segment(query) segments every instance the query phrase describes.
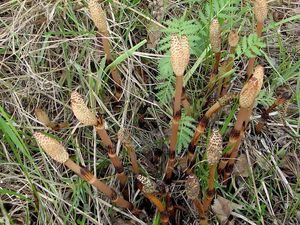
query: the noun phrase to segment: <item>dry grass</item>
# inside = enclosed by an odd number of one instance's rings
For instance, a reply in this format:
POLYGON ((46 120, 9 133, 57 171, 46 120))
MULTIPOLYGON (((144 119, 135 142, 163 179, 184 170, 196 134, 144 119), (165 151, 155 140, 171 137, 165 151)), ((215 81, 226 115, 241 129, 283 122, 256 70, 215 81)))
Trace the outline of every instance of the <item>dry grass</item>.
MULTIPOLYGON (((142 219, 137 218, 129 212, 111 206, 109 200, 65 168, 47 157, 37 146, 32 137, 32 132, 47 130, 61 140, 74 161, 85 166, 95 173, 100 179, 115 189, 118 189, 118 181, 101 142, 97 138, 95 129, 81 126, 72 113, 69 100, 71 91, 76 89, 85 96, 93 111, 105 115, 108 130, 119 154, 123 160, 125 169, 129 177, 130 192, 134 191, 133 178, 128 158, 117 137, 117 132, 122 128, 129 130, 142 172, 158 180, 162 178, 166 160, 171 115, 170 106, 161 106, 154 98, 158 59, 162 57, 160 52, 143 46, 118 66, 123 80, 123 100, 119 105, 114 102, 112 85, 113 81, 104 72, 103 48, 89 14, 86 1, 53 1, 37 0, 9 1, 0 2, 0 100, 1 104, 0 119, 0 224, 126 224, 158 224, 154 208, 140 195, 131 195, 131 201, 143 209, 142 219), (56 122, 69 122, 69 127, 59 131, 51 131, 44 127, 34 116, 34 108, 43 108, 49 115, 50 119, 56 122), (144 128, 139 127, 137 120, 140 107, 148 104, 144 128), (155 162, 154 149, 163 149, 163 155, 155 162)), ((247 132, 240 148, 246 155, 250 172, 247 177, 235 176, 230 186, 225 187, 218 183, 216 190, 219 195, 244 207, 232 213, 236 224, 299 224, 300 156, 299 130, 300 84, 299 67, 290 73, 294 77, 285 83, 293 94, 287 112, 285 124, 279 119, 278 110, 272 113, 261 135, 255 135, 254 126, 258 121, 263 109, 271 104, 276 83, 274 81, 284 75, 289 74, 293 65, 299 65, 300 27, 299 19, 287 20, 299 15, 300 4, 296 1, 272 1, 270 3, 270 15, 278 20, 276 28, 269 27, 264 34, 267 45, 264 56, 259 59, 259 63, 265 65, 267 77, 264 83, 264 91, 260 94, 247 132)), ((115 3, 105 3, 110 26, 110 38, 115 56, 120 55, 147 37, 145 27, 153 18, 147 6, 147 0, 136 5, 127 1, 112 1, 115 3)), ((181 224, 198 224, 196 211, 184 192, 184 182, 178 178, 169 188, 172 196, 178 206, 177 217, 181 224)), ((186 87, 188 96, 198 98, 205 96, 197 85, 206 81, 196 73, 209 71, 212 57, 207 54, 203 62, 186 87)), ((197 7, 191 7, 188 3, 193 1, 170 1, 171 5, 167 8, 165 19, 183 14, 185 8, 190 15, 196 16, 203 1, 198 1, 197 7)), ((234 125, 232 115, 236 110, 227 109, 214 120, 226 135, 234 125)), ((239 91, 242 86, 247 60, 243 58, 234 64, 244 72, 237 73, 233 80, 232 91, 239 91)), ((200 159, 197 163, 197 174, 200 178, 207 177, 206 161, 200 159)), ((202 115, 205 110, 195 106, 198 100, 193 100, 196 115, 202 115)), ((210 212, 210 224, 217 224, 216 214, 210 212)), ((205 146, 207 140, 203 138, 197 146, 205 146)), ((202 178, 201 185, 207 185, 207 179, 202 178)), ((193 63, 198 59, 191 59, 193 63)), ((250 31, 242 29, 245 33, 250 31)))

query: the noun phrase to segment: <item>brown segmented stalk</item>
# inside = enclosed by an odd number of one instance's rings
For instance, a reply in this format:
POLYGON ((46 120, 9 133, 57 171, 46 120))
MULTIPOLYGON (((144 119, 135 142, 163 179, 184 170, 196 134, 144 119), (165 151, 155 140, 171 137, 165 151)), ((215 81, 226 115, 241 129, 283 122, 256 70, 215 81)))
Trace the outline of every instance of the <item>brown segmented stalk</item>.
POLYGON ((212 74, 217 74, 220 60, 221 42, 221 31, 219 21, 216 19, 214 19, 211 24, 210 27, 210 32, 209 37, 212 51, 215 53, 215 57, 216 57, 214 66, 212 74))
POLYGON ((209 121, 212 116, 217 112, 224 106, 228 104, 232 100, 236 99, 237 95, 236 93, 229 93, 224 96, 220 98, 219 99, 215 104, 211 106, 205 114, 200 120, 194 134, 192 139, 188 147, 188 164, 187 162, 188 167, 186 172, 187 174, 191 174, 193 172, 193 168, 195 163, 195 149, 198 142, 201 136, 204 132, 209 121))
POLYGON ((184 73, 189 61, 190 53, 188 41, 187 37, 184 34, 181 38, 172 33, 171 38, 171 62, 173 70, 176 76, 175 95, 172 124, 169 151, 169 156, 164 179, 168 183, 170 183, 173 172, 175 157, 175 152, 179 123, 181 116, 181 101, 183 82, 183 77, 184 73))
POLYGON ((98 119, 98 123, 96 127, 96 128, 98 135, 101 139, 108 151, 108 156, 110 159, 118 174, 118 176, 120 183, 120 188, 125 199, 129 199, 129 190, 127 182, 127 177, 125 173, 124 168, 120 159, 116 153, 115 148, 110 138, 105 129, 105 122, 100 116, 98 119))
POLYGON ((134 209, 132 204, 126 200, 118 196, 116 192, 104 183, 97 179, 90 171, 85 168, 81 167, 72 161, 69 157, 69 155, 64 147, 58 141, 43 134, 38 132, 34 133, 35 138, 40 147, 54 160, 65 165, 74 172, 81 178, 89 183, 95 187, 104 194, 111 199, 111 201, 121 208, 125 208, 130 210, 134 209))
POLYGON ((181 99, 181 102, 184 108, 185 112, 187 116, 192 116, 191 106, 186 96, 185 89, 183 88, 181 99))
POLYGON ((136 177, 138 181, 138 187, 147 199, 153 204, 154 204, 160 213, 161 217, 161 222, 163 225, 167 225, 169 222, 169 216, 166 210, 166 208, 163 204, 160 199, 155 196, 154 193, 156 191, 156 187, 155 183, 145 176, 139 175, 136 177))
POLYGON ((213 20, 210 26, 209 40, 210 40, 211 49, 215 54, 215 63, 211 73, 209 82, 207 86, 208 91, 209 93, 212 89, 215 79, 216 75, 218 74, 218 70, 221 56, 221 32, 220 25, 218 19, 213 19, 213 20))
MULTIPOLYGON (((264 24, 264 20, 265 21, 267 17, 268 9, 267 1, 265 0, 254 0, 254 12, 257 23, 256 26, 256 33, 258 37, 261 37, 264 24)), ((247 69, 247 73, 248 79, 251 75, 254 67, 255 60, 255 57, 251 58, 250 57, 248 64, 247 69)))
POLYGON ((104 124, 104 120, 101 118, 97 118, 94 113, 92 113, 85 103, 81 95, 78 92, 74 91, 71 94, 71 107, 74 114, 77 119, 82 123, 87 126, 95 126, 98 134, 105 146, 108 150, 108 155, 111 161, 117 172, 120 183, 120 188, 122 192, 125 199, 129 199, 129 192, 127 182, 127 177, 126 177, 122 163, 116 153, 113 145, 105 129, 104 124))
MULTIPOLYGON (((229 32, 228 41, 230 48, 229 52, 230 52, 229 58, 226 60, 223 66, 221 66, 220 72, 221 76, 225 74, 231 70, 233 66, 234 58, 235 51, 239 41, 239 37, 237 32, 233 31, 229 32)), ((221 84, 219 89, 220 91, 220 96, 224 96, 228 91, 230 77, 228 76, 227 76, 220 81, 220 85, 221 84)))
POLYGON ((172 220, 176 219, 175 218, 175 210, 173 204, 172 199, 169 193, 169 191, 166 191, 166 197, 165 195, 166 205, 167 211, 169 215, 169 218, 172 220))
POLYGON ((215 173, 217 166, 218 163, 220 159, 222 151, 222 136, 219 130, 219 129, 214 128, 212 132, 212 134, 210 138, 207 150, 207 158, 209 166, 208 187, 207 191, 205 195, 203 203, 203 207, 207 218, 207 212, 211 204, 215 191, 214 185, 215 181, 215 173))
MULTIPOLYGON (((101 6, 97 1, 98 0, 90 0, 88 1, 88 5, 91 15, 91 17, 101 36, 101 38, 103 45, 104 51, 106 55, 106 59, 108 64, 112 63, 113 59, 112 57, 111 50, 108 37, 109 35, 107 24, 107 20, 105 11, 103 10, 101 6)), ((111 71, 112 78, 114 81, 116 90, 115 97, 118 101, 120 99, 122 92, 122 81, 119 72, 116 68, 112 68, 111 71)))
POLYGON ((201 225, 207 223, 207 218, 206 218, 204 209, 202 204, 198 197, 200 191, 200 187, 199 180, 194 174, 190 174, 187 178, 185 184, 185 191, 188 198, 191 199, 194 205, 198 212, 200 220, 200 223, 201 225))
POLYGON ((132 169, 134 174, 137 175, 140 173, 139 170, 139 166, 137 161, 137 157, 135 152, 132 146, 132 145, 129 134, 127 132, 129 131, 120 130, 118 133, 118 138, 120 139, 127 151, 132 165, 132 169))
POLYGON ((235 147, 240 140, 242 134, 246 128, 250 118, 256 97, 259 93, 261 89, 263 82, 264 72, 264 68, 258 64, 253 75, 245 84, 240 93, 240 100, 239 98, 240 105, 240 109, 237 116, 237 120, 234 127, 231 131, 227 148, 229 149, 222 158, 219 164, 218 170, 220 172, 224 169, 227 164, 229 160, 238 148, 235 147))
POLYGON ((261 131, 264 126, 266 122, 269 118, 269 114, 273 111, 279 106, 285 104, 287 100, 289 100, 291 96, 289 92, 283 89, 278 95, 276 99, 272 105, 266 110, 263 113, 259 122, 256 126, 255 128, 257 133, 261 133, 261 131))

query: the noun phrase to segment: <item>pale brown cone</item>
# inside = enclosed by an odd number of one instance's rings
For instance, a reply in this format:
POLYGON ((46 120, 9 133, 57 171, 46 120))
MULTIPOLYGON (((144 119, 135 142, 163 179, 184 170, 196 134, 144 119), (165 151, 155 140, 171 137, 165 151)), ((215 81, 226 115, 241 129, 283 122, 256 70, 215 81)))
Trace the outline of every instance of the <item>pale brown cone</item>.
POLYGON ((147 177, 140 175, 137 176, 137 180, 139 180, 143 185, 143 191, 147 193, 152 193, 156 192, 156 184, 151 180, 147 177))
POLYGON ((77 119, 83 124, 87 126, 96 126, 98 122, 97 123, 97 119, 94 113, 92 113, 86 105, 83 99, 79 93, 75 91, 74 90, 71 94, 71 107, 74 114, 77 119))
POLYGON ((91 14, 91 17, 95 25, 99 31, 101 33, 105 36, 108 36, 108 30, 107 26, 106 21, 107 20, 105 12, 97 1, 98 0, 89 0, 88 3, 89 10, 91 14))
POLYGON ((264 22, 267 17, 268 9, 267 1, 265 0, 254 0, 254 12, 257 22, 262 23, 264 22))
POLYGON ((40 147, 45 151, 47 155, 56 161, 60 163, 64 163, 65 162, 69 159, 69 155, 63 145, 58 142, 58 141, 43 134, 38 132, 35 132, 33 135, 37 142, 40 147))
POLYGON ((185 184, 185 188, 186 194, 189 199, 193 200, 197 198, 198 198, 199 193, 200 191, 200 187, 199 180, 194 174, 190 174, 187 179, 185 184))
POLYGON ((214 19, 211 24, 210 26, 210 30, 209 37, 212 51, 216 53, 221 51, 221 36, 220 25, 217 19, 214 19))
POLYGON ((46 126, 48 126, 51 122, 49 118, 47 113, 43 110, 39 108, 36 108, 34 113, 35 113, 36 118, 40 121, 39 122, 43 123, 46 126))
POLYGON ((207 150, 207 159, 209 164, 216 164, 219 162, 222 152, 222 136, 218 128, 213 128, 211 137, 210 138, 207 150))
POLYGON ((256 66, 253 76, 246 82, 240 93, 240 98, 239 103, 240 101, 240 107, 247 108, 248 108, 254 103, 255 99, 259 93, 261 89, 263 83, 264 69, 262 66, 258 65, 259 66, 256 66))
POLYGON ((171 55, 171 62, 173 70, 176 76, 183 76, 184 74, 184 72, 187 66, 189 61, 190 53, 188 41, 187 37, 184 34, 180 39, 177 35, 173 34, 171 36, 171 49, 170 47, 171 55))
POLYGON ((232 47, 236 47, 238 45, 239 39, 238 33, 234 31, 230 31, 228 38, 228 42, 231 48, 232 47))
POLYGON ((260 65, 257 65, 254 72, 252 77, 256 78, 258 82, 257 92, 256 95, 258 95, 261 89, 263 84, 264 74, 264 67, 260 65))

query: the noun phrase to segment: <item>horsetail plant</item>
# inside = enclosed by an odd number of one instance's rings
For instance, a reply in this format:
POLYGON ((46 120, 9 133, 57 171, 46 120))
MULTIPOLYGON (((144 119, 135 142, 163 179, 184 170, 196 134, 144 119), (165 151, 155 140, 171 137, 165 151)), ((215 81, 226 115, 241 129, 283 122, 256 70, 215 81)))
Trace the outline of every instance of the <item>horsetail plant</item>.
POLYGON ((132 165, 132 169, 134 174, 137 175, 139 175, 139 166, 137 161, 137 157, 133 147, 130 139, 130 135, 127 132, 129 131, 121 130, 118 133, 118 137, 119 139, 122 143, 127 151, 128 154, 132 165))
POLYGON ((169 216, 165 206, 164 205, 160 199, 156 197, 154 193, 156 190, 156 186, 154 182, 145 176, 139 175, 136 177, 139 182, 138 184, 139 188, 146 198, 154 205, 155 205, 161 216, 161 223, 164 225, 168 225, 169 223, 169 216))
POLYGON ((207 218, 205 215, 205 213, 204 208, 202 203, 199 199, 198 197, 200 190, 200 186, 198 178, 193 174, 189 174, 187 178, 185 184, 185 191, 187 196, 193 203, 198 212, 200 220, 200 224, 206 224, 207 222, 207 218))
POLYGON ((108 150, 108 156, 110 160, 117 172, 120 183, 120 188, 125 199, 129 199, 128 186, 127 181, 127 177, 125 173, 124 168, 121 161, 116 153, 115 149, 111 140, 105 129, 105 123, 104 119, 100 117, 98 119, 94 113, 92 113, 85 103, 81 95, 78 92, 74 91, 71 94, 71 107, 74 114, 77 119, 82 123, 87 126, 95 126, 99 137, 100 137, 103 143, 108 150))
POLYGON ((222 136, 219 130, 220 129, 215 128, 212 130, 212 134, 209 140, 209 142, 207 150, 207 159, 209 167, 208 184, 208 189, 204 198, 203 205, 204 210, 206 213, 211 204, 215 191, 214 184, 215 186, 215 174, 217 166, 218 163, 221 157, 222 149, 222 136))
POLYGON ((189 62, 190 52, 188 40, 186 35, 179 37, 173 33, 171 36, 171 62, 173 70, 176 76, 175 98, 174 102, 173 117, 171 131, 170 143, 169 150, 169 157, 166 169, 165 178, 166 183, 170 183, 173 171, 175 159, 175 152, 179 123, 181 116, 181 101, 183 81, 183 76, 186 68, 189 62))
POLYGON ((220 25, 218 19, 213 19, 212 24, 211 22, 210 29, 209 38, 211 46, 212 51, 215 53, 215 63, 213 69, 212 74, 216 75, 218 73, 218 69, 220 61, 221 53, 221 32, 220 25))
MULTIPOLYGON (((88 2, 88 6, 91 16, 91 17, 101 36, 101 39, 103 44, 104 52, 106 55, 106 60, 108 64, 112 63, 113 59, 109 42, 109 37, 108 39, 109 34, 108 30, 106 13, 105 12, 97 1, 98 0, 89 0, 88 2)), ((114 66, 111 70, 111 72, 112 78, 115 83, 115 88, 116 88, 115 92, 115 96, 116 100, 119 100, 121 96, 122 92, 122 81, 119 72, 114 66)))
MULTIPOLYGON (((230 31, 229 35, 228 36, 228 43, 230 47, 229 53, 229 57, 221 67, 220 70, 221 76, 226 74, 227 73, 232 69, 234 60, 234 56, 236 49, 237 46, 239 42, 239 37, 238 33, 234 31, 230 31)), ((230 77, 228 76, 224 77, 226 78, 221 79, 220 86, 219 90, 220 96, 224 96, 228 91, 230 77)))
POLYGON ((216 113, 223 107, 233 100, 237 98, 238 95, 235 93, 229 93, 224 96, 218 99, 217 102, 212 105, 205 114, 200 120, 192 138, 192 139, 188 147, 188 156, 187 168, 186 173, 189 174, 193 173, 193 169, 196 160, 195 153, 196 146, 201 136, 204 132, 208 123, 212 116, 216 113))
POLYGON ((122 208, 128 209, 134 211, 133 204, 121 197, 119 197, 115 191, 107 185, 96 178, 89 170, 85 168, 80 166, 70 159, 68 153, 62 144, 56 140, 44 134, 37 132, 36 131, 33 135, 37 142, 40 147, 44 150, 46 154, 54 160, 65 165, 74 172, 81 178, 90 184, 95 187, 109 198, 110 198, 113 203, 122 208))
MULTIPOLYGON (((256 27, 256 33, 258 37, 261 37, 262 32, 264 24, 264 20, 265 21, 267 17, 268 9, 267 1, 265 0, 254 0, 253 5, 254 3, 254 9, 253 9, 255 17, 257 22, 256 27)), ((253 57, 249 59, 249 60, 247 68, 247 76, 249 79, 252 73, 255 61, 255 57, 253 57)))
POLYGON ((256 96, 258 95, 262 87, 264 74, 264 69, 261 65, 257 65, 255 69, 253 76, 246 82, 240 93, 240 97, 239 102, 240 108, 237 116, 237 120, 234 127, 231 131, 229 139, 229 142, 227 146, 229 150, 225 154, 222 158, 219 165, 219 171, 221 171, 225 168, 226 164, 228 168, 227 171, 228 176, 228 170, 230 174, 234 163, 238 153, 238 147, 242 138, 243 133, 245 130, 249 121, 252 111, 256 96))

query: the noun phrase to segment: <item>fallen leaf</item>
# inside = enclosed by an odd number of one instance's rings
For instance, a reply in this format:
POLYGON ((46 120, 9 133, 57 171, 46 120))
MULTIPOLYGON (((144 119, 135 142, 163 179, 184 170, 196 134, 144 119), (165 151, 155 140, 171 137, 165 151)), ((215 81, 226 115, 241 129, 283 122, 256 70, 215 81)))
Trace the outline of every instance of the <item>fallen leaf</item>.
MULTIPOLYGON (((221 224, 228 222, 228 220, 229 217, 232 211, 236 209, 241 209, 244 207, 228 200, 220 196, 216 196, 218 197, 215 200, 213 206, 212 204, 212 209, 213 211, 216 215, 221 224)), ((233 225, 234 223, 233 221, 229 221, 228 225, 229 224, 233 225)))
POLYGON ((238 158, 235 164, 233 173, 235 176, 248 177, 249 177, 250 173, 250 171, 246 155, 245 154, 241 154, 238 158))

